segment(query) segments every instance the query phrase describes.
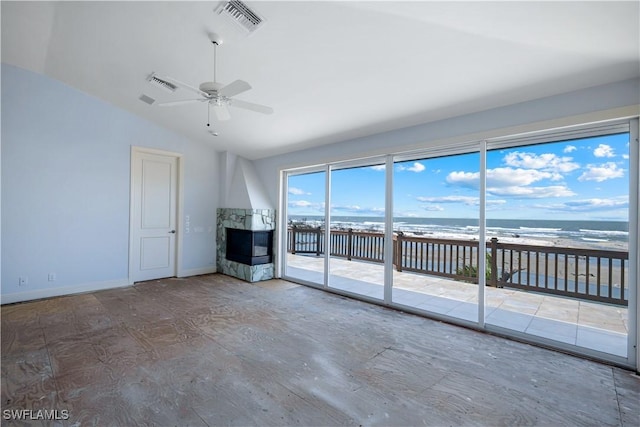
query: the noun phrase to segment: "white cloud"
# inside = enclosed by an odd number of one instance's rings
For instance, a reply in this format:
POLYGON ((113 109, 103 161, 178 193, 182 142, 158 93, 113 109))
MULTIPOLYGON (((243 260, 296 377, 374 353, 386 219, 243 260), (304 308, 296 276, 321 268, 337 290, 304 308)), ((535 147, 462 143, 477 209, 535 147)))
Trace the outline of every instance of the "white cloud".
POLYGON ((456 171, 449 173, 445 181, 450 184, 477 189, 479 186, 479 172, 471 172, 456 171))
POLYGON ((478 205, 479 201, 478 197, 466 196, 459 196, 451 195, 453 196, 431 197, 418 197, 416 198, 418 201, 432 203, 463 203, 467 205, 478 205))
POLYGON ((309 195, 312 193, 308 193, 301 189, 294 187, 289 187, 288 192, 293 195, 309 195))
MULTIPOLYGON (((487 169, 487 187, 497 187, 516 186, 529 185, 535 182, 545 179, 552 179, 554 174, 533 169, 514 169, 509 167, 505 168, 487 169)), ((455 171, 450 173, 445 180, 449 183, 477 189, 479 186, 479 172, 459 172, 455 171)))
POLYGON ((614 151, 612 147, 606 144, 599 144, 597 148, 593 151, 593 154, 597 157, 615 157, 615 155, 614 151))
POLYGON ((372 169, 376 171, 385 171, 386 167, 386 165, 384 164, 380 165, 377 165, 371 166, 371 170, 372 169))
POLYGON ((567 145, 563 150, 564 153, 570 153, 577 150, 577 147, 576 147, 572 145, 567 145))
POLYGON ((629 155, 627 154, 623 154, 622 157, 624 159, 629 159, 629 155))
POLYGON ((508 154, 503 158, 503 160, 507 166, 529 169, 535 169, 555 173, 556 181, 559 173, 567 173, 579 168, 578 164, 572 161, 573 157, 560 157, 552 153, 546 153, 538 155, 533 153, 519 152, 515 151, 508 154))
POLYGON ((445 211, 443 210, 445 209, 438 205, 426 205, 422 207, 424 208, 423 209, 427 211, 445 211))
POLYGON ((417 173, 423 172, 426 169, 424 165, 418 162, 414 162, 412 166, 405 166, 399 165, 397 169, 399 170, 397 171, 409 171, 417 173))
MULTIPOLYGON (((530 198, 565 197, 576 195, 576 194, 565 185, 544 186, 538 186, 532 187, 531 184, 545 179, 556 180, 558 174, 534 169, 515 169, 510 167, 487 169, 487 193, 491 195, 503 197, 530 198)), ((446 181, 450 184, 477 189, 479 186, 479 172, 451 172, 447 177, 446 181)))
POLYGON ((319 212, 324 212, 324 202, 320 203, 317 203, 304 200, 297 201, 289 201, 288 206, 295 209, 295 208, 302 209, 309 211, 313 210, 319 212))
MULTIPOLYGON (((462 203, 469 206, 479 206, 479 198, 471 196, 462 196, 450 195, 452 196, 430 197, 415 197, 418 201, 430 203, 462 203)), ((491 199, 486 201, 486 205, 501 205, 506 203, 506 200, 498 199, 491 199)))
POLYGON ((625 169, 619 169, 617 165, 613 162, 608 162, 603 164, 597 165, 589 164, 586 171, 577 179, 580 181, 592 181, 601 182, 609 179, 620 178, 624 176, 625 169))
POLYGON ((301 201, 290 201, 288 204, 288 206, 293 207, 303 208, 313 206, 313 203, 303 200, 299 200, 301 201))
POLYGON ((384 215, 384 208, 375 208, 362 207, 358 205, 332 205, 332 211, 348 212, 349 213, 365 215, 376 215, 374 216, 384 215))
POLYGON ((605 211, 621 209, 626 209, 629 205, 628 196, 617 197, 605 199, 597 198, 568 201, 560 204, 542 205, 533 205, 533 208, 546 209, 554 211, 573 212, 605 211))
POLYGON ((487 187, 487 193, 497 196, 523 198, 533 199, 542 198, 547 198, 568 197, 573 196, 576 194, 566 186, 560 185, 558 186, 537 187, 523 186, 489 187, 487 187))

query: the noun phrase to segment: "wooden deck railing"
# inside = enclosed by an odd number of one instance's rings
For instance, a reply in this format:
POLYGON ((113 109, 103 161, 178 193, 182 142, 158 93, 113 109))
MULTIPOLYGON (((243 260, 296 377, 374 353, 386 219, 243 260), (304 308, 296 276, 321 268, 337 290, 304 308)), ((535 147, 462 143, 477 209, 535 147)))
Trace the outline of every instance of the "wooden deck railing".
MULTIPOLYGON (((406 236, 399 232, 393 236, 393 264, 397 270, 434 275, 469 282, 477 283, 481 256, 486 264, 486 282, 488 286, 513 288, 572 297, 624 306, 628 305, 628 252, 540 246, 503 243, 494 238, 487 244, 484 257, 479 250, 478 242, 473 240, 439 239, 416 236, 406 236)), ((330 256, 379 263, 384 263, 384 233, 356 231, 350 230, 330 230, 330 256)), ((293 254, 314 254, 318 256, 325 253, 324 229, 316 228, 303 228, 293 227, 288 229, 287 251, 293 254)))

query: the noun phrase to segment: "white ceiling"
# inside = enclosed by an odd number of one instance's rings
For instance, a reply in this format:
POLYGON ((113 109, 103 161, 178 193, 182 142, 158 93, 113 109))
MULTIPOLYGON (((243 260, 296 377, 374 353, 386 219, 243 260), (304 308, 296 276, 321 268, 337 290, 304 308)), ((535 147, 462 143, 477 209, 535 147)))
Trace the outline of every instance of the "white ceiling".
POLYGON ((190 138, 254 159, 317 145, 321 145, 500 106, 640 76, 639 2, 327 2, 245 2, 265 18, 266 24, 249 36, 226 18, 213 12, 220 2, 2 2, 2 61, 44 74, 190 138), (273 116, 233 108, 231 121, 212 124, 219 136, 207 134, 207 107, 202 103, 167 108, 146 105, 137 98, 143 93, 162 102, 193 97, 186 91, 168 94, 144 81, 152 71, 194 85, 213 79, 213 48, 206 34, 211 31, 221 34, 225 44, 218 49, 218 80, 225 84, 237 79, 247 80, 254 88, 236 98, 274 107, 273 116))

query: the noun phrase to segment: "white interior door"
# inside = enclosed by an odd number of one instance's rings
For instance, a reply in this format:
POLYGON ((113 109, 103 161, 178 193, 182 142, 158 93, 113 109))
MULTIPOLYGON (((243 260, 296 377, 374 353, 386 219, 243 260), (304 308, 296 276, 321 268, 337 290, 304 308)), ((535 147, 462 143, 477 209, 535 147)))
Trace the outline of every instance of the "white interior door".
POLYGON ((132 187, 131 238, 130 280, 134 282, 176 276, 176 216, 177 200, 178 160, 176 156, 164 155, 132 150, 132 187))

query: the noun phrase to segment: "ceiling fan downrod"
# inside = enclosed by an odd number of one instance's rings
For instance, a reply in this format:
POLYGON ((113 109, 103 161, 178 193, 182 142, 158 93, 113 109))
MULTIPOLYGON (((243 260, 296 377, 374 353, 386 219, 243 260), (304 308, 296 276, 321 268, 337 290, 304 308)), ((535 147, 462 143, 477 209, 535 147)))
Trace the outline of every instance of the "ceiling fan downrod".
POLYGON ((208 34, 210 40, 214 46, 214 74, 213 72, 214 77, 213 82, 217 82, 216 66, 217 62, 217 46, 222 45, 223 41, 218 34, 212 32, 208 34))

